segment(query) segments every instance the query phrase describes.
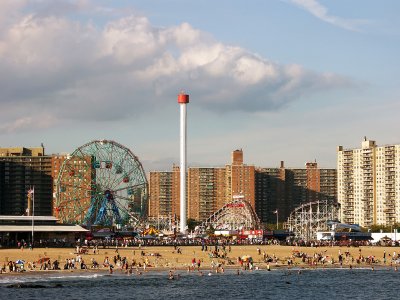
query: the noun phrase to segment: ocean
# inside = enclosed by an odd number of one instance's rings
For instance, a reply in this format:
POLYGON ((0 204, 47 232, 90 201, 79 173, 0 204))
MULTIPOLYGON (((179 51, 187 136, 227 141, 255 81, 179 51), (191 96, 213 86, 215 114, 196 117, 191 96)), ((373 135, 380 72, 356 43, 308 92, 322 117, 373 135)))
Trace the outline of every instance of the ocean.
POLYGON ((194 272, 176 271, 180 276, 174 280, 168 280, 168 272, 146 272, 141 275, 123 275, 116 272, 111 275, 103 273, 55 273, 34 275, 12 276, 0 275, 0 291, 1 299, 50 299, 54 300, 69 299, 219 299, 348 299, 400 299, 399 287, 400 279, 400 273, 388 268, 365 269, 330 268, 322 269, 303 270, 299 274, 297 269, 288 270, 276 269, 269 272, 265 270, 244 271, 238 276, 236 270, 227 270, 222 274, 212 273, 210 277, 206 270, 203 277, 194 272))

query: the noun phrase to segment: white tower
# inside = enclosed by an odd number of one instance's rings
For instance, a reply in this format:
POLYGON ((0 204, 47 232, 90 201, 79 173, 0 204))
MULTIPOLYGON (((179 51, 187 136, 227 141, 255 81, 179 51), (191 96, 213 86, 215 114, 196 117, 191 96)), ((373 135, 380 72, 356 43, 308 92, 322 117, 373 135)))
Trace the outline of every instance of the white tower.
POLYGON ((180 106, 180 231, 182 234, 186 234, 187 218, 186 192, 186 162, 187 150, 186 139, 187 135, 186 131, 187 127, 186 118, 187 113, 186 112, 186 104, 189 103, 189 95, 181 93, 178 96, 178 102, 180 106))

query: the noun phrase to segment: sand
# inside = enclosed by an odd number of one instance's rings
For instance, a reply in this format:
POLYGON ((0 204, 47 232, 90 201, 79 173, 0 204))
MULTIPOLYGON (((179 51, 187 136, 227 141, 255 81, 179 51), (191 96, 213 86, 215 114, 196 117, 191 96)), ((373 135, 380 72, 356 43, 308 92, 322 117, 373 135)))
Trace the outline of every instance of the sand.
MULTIPOLYGON (((240 268, 236 258, 246 255, 253 257, 254 265, 261 269, 266 269, 267 265, 263 260, 263 252, 270 256, 275 256, 280 259, 278 261, 270 264, 270 268, 287 267, 287 259, 292 258, 295 266, 302 267, 315 267, 301 261, 301 258, 293 258, 291 254, 295 251, 303 252, 310 256, 319 253, 327 257, 327 262, 333 257, 336 264, 327 263, 323 266, 318 264, 316 267, 323 267, 338 266, 338 260, 339 250, 343 255, 347 250, 356 259, 361 255, 365 257, 374 256, 378 261, 378 265, 390 267, 392 252, 398 253, 398 247, 379 247, 375 246, 351 247, 301 247, 270 245, 233 245, 231 251, 226 254, 233 264, 228 264, 227 260, 210 257, 210 252, 201 252, 201 246, 181 246, 181 254, 176 251, 173 246, 162 246, 118 248, 118 252, 121 257, 127 257, 129 263, 134 259, 138 262, 144 263, 146 259, 150 266, 146 268, 146 272, 153 269, 161 270, 178 269, 187 269, 193 258, 202 260, 201 269, 206 270, 211 269, 212 261, 224 263, 226 268, 240 268), (385 265, 383 261, 383 256, 385 250, 387 263, 385 265), (143 250, 146 256, 140 255, 143 250), (260 255, 257 249, 260 249, 260 255)), ((41 258, 48 257, 53 261, 57 259, 60 263, 60 268, 62 269, 66 259, 76 258, 75 248, 36 248, 32 250, 26 249, 0 249, 0 263, 2 265, 8 261, 14 261, 21 259, 27 262, 37 261, 41 258)), ((116 248, 99 248, 99 254, 94 254, 91 248, 87 254, 80 254, 90 270, 91 264, 91 259, 94 258, 101 266, 107 255, 111 260, 116 254, 116 248)), ((344 260, 343 266, 356 265, 356 261, 344 260)), ((367 263, 362 263, 357 266, 371 266, 367 263)), ((60 270, 55 272, 69 272, 72 270, 60 270)), ((33 271, 38 273, 40 265, 33 271)), ((33 272, 30 269, 24 274, 33 272)), ((207 250, 215 250, 213 246, 207 250)), ((108 268, 101 268, 99 269, 108 270, 108 268)), ((113 270, 118 271, 118 266, 113 270)))

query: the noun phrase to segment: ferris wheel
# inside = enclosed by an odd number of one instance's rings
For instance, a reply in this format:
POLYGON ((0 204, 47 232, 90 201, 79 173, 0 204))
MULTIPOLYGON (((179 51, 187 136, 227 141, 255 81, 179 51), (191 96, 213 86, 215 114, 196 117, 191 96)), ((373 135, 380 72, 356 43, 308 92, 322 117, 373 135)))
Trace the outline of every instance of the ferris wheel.
POLYGON ((65 159, 60 170, 57 181, 56 198, 54 208, 54 214, 64 223, 77 223, 89 226, 96 225, 108 226, 117 225, 123 226, 137 222, 140 218, 144 217, 147 205, 148 183, 142 165, 136 156, 127 148, 113 141, 107 140, 95 140, 80 147, 65 159))

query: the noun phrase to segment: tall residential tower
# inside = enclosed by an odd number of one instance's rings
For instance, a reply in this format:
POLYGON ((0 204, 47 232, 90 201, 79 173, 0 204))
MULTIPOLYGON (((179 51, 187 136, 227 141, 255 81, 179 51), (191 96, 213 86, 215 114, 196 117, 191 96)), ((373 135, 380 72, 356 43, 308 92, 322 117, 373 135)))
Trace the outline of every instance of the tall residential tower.
POLYGON ((7 148, 0 148, 0 215, 23 215, 27 213, 28 203, 27 193, 29 189, 34 188, 34 197, 35 215, 52 215, 52 189, 53 185, 52 170, 52 156, 45 155, 43 146, 32 148, 19 147, 7 148))
POLYGON ((341 205, 341 217, 343 222, 350 223, 354 223, 366 227, 373 225, 382 225, 389 226, 400 222, 400 145, 388 145, 378 147, 375 142, 364 138, 360 149, 345 149, 341 146, 338 147, 337 163, 338 177, 338 201, 341 205))

